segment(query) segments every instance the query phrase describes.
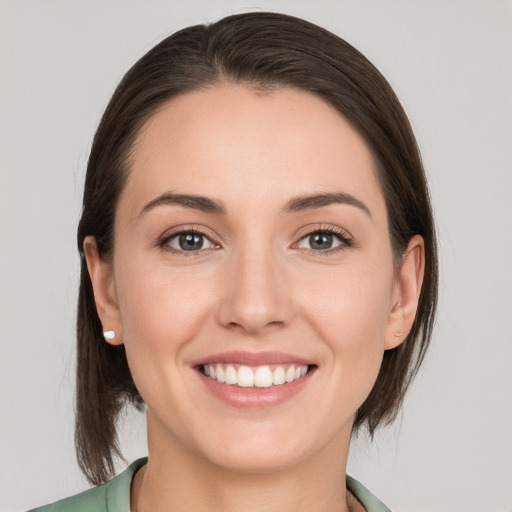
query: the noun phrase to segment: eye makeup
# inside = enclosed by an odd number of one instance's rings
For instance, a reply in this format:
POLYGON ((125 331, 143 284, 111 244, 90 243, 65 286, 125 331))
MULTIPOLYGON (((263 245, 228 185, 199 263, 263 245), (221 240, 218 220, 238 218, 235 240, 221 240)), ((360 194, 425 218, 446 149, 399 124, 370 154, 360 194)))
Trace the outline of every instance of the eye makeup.
POLYGON ((325 256, 331 255, 338 252, 354 246, 354 241, 352 236, 345 230, 338 226, 322 224, 320 225, 309 226, 298 232, 299 240, 292 245, 292 249, 301 249, 306 251, 311 254, 325 256), (309 246, 305 246, 301 244, 308 244, 309 246))
MULTIPOLYGON (((349 248, 353 246, 353 238, 347 231, 337 226, 321 224, 321 225, 309 226, 299 231, 298 235, 299 239, 291 245, 291 249, 305 251, 311 254, 320 255, 330 255, 349 248)), ((221 244, 216 241, 213 235, 201 228, 191 225, 183 225, 176 228, 160 237, 156 245, 161 249, 176 255, 187 257, 196 256, 207 251, 218 250, 222 248, 221 244)))
POLYGON ((196 226, 184 225, 175 228, 170 232, 165 233, 157 242, 157 246, 161 249, 180 256, 193 256, 206 251, 221 249, 221 245, 212 240, 213 236, 209 233, 207 234, 201 229, 196 226))

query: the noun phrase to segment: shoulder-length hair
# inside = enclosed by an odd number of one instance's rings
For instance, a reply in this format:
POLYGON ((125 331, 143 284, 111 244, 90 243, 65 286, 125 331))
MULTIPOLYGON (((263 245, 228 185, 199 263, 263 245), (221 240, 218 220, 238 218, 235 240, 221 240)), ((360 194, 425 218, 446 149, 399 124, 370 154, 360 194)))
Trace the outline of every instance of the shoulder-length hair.
POLYGON ((426 268, 417 313, 412 329, 406 340, 396 348, 385 352, 376 383, 354 418, 354 432, 365 425, 372 436, 378 426, 389 423, 395 418, 411 380, 418 371, 431 337, 437 300, 438 277, 436 239, 428 190, 419 151, 408 120, 393 90, 377 69, 358 51, 344 40, 313 24, 287 15, 257 12, 230 16, 210 25, 199 25, 184 29, 165 39, 143 56, 126 74, 112 96, 95 135, 87 167, 82 214, 77 234, 78 249, 82 255, 77 324, 77 374, 75 443, 80 467, 91 483, 102 484, 114 474, 114 457, 121 456, 116 429, 116 421, 124 404, 130 402, 141 408, 143 403, 131 376, 123 346, 111 346, 104 341, 83 251, 84 237, 92 235, 96 240, 100 257, 106 261, 112 256, 114 219, 117 203, 129 172, 130 154, 141 127, 167 102, 178 95, 227 82, 265 90, 282 87, 295 88, 317 95, 337 110, 367 142, 378 165, 378 176, 387 207, 390 239, 396 266, 412 235, 422 235, 425 244, 426 268))

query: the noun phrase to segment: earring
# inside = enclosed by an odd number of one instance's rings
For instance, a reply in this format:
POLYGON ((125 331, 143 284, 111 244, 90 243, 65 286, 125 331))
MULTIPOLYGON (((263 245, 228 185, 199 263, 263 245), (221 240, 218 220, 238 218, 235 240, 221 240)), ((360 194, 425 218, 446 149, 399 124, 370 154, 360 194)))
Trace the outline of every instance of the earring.
POLYGON ((115 337, 115 331, 113 330, 109 330, 111 331, 104 331, 103 335, 105 339, 107 342, 113 340, 115 337))
POLYGON ((398 338, 402 336, 404 334, 400 331, 396 331, 394 334, 395 337, 398 338))

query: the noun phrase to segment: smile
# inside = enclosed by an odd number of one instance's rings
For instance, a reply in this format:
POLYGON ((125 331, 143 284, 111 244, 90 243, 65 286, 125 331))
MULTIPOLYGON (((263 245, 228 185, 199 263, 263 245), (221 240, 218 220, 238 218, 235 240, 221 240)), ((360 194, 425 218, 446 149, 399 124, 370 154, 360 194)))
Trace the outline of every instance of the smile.
POLYGON ((308 373, 309 365, 290 364, 286 365, 270 365, 255 366, 227 364, 216 363, 218 364, 204 364, 198 369, 206 376, 220 383, 246 388, 268 388, 274 386, 279 386, 287 383, 291 383, 300 379, 308 373))
POLYGON ((288 353, 269 351, 258 353, 254 353, 246 351, 230 351, 211 355, 191 362, 192 367, 206 388, 212 395, 231 406, 241 409, 259 410, 278 405, 294 398, 305 388, 312 379, 318 368, 316 361, 288 353))

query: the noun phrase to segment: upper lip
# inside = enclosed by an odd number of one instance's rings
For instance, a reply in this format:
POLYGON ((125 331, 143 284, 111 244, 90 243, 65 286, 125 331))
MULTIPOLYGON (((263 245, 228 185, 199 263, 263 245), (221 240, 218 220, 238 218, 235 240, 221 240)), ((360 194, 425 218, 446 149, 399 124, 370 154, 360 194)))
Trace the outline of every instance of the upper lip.
POLYGON ((227 364, 236 364, 250 366, 256 366, 286 364, 311 365, 315 364, 313 361, 287 353, 275 351, 269 351, 257 353, 242 351, 229 351, 210 355, 192 362, 192 366, 198 366, 208 364, 224 363, 227 364))

